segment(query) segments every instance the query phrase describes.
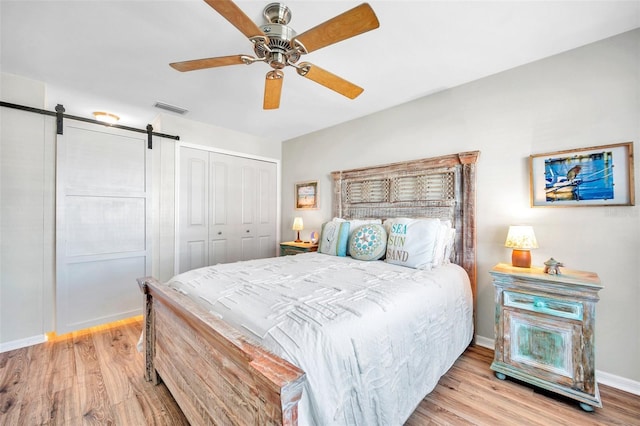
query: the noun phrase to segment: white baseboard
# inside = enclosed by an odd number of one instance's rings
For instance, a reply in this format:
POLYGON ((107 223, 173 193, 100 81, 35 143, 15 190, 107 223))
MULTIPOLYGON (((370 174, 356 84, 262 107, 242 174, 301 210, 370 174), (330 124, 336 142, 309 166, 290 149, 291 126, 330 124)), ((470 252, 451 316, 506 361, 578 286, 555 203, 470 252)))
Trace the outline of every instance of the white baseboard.
MULTIPOLYGON (((640 382, 598 370, 596 370, 596 378, 598 383, 613 387, 623 391, 635 394, 640 396, 640 382)), ((494 350, 495 348, 495 340, 480 335, 476 335, 475 342, 478 346, 485 347, 494 350)))
POLYGON ((488 348, 492 350, 494 350, 495 346, 494 339, 490 339, 483 336, 477 335, 476 334, 475 340, 475 344, 482 347, 488 348))
POLYGON ((42 343, 47 341, 47 335, 38 335, 30 337, 3 343, 0 343, 0 353, 22 348, 37 344, 42 343))
POLYGON ((617 389, 637 395, 640 395, 640 382, 618 376, 598 370, 596 370, 596 374, 597 382, 617 389))

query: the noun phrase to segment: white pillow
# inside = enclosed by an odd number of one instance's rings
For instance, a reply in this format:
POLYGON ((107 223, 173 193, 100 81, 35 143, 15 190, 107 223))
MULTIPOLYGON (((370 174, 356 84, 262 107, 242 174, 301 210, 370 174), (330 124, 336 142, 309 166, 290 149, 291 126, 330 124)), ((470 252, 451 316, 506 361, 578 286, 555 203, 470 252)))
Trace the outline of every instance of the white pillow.
POLYGON ((441 221, 439 228, 434 249, 433 262, 433 267, 441 266, 444 262, 445 252, 447 244, 449 239, 450 224, 441 221))
POLYGON ((385 221, 385 225, 388 223, 390 230, 387 245, 386 257, 385 261, 389 263, 420 269, 430 269, 435 265, 434 256, 438 235, 440 231, 441 223, 439 219, 420 219, 396 218, 391 221, 385 221))
POLYGON ((446 246, 445 245, 444 264, 451 263, 453 258, 455 254, 455 248, 456 228, 449 228, 449 235, 446 246))

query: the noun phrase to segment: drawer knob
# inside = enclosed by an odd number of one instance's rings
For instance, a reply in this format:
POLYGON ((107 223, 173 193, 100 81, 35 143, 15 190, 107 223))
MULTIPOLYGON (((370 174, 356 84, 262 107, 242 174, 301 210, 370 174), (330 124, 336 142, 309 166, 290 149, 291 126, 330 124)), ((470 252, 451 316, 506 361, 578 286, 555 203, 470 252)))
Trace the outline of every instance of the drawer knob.
POLYGON ((534 302, 534 306, 537 308, 544 308, 546 307, 546 303, 545 302, 541 300, 538 300, 534 302))

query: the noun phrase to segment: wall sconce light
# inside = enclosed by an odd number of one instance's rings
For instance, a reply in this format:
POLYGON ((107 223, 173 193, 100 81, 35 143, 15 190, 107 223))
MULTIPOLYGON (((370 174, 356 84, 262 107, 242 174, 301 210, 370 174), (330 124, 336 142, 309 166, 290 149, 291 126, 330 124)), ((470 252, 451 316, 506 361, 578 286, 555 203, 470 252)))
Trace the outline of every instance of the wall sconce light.
POLYGON ((530 268, 531 264, 531 257, 530 250, 533 249, 538 248, 538 245, 532 226, 510 226, 505 244, 505 247, 512 248, 512 265, 516 267, 530 268))
POLYGON ((293 223, 292 230, 297 231, 297 238, 294 242, 301 242, 300 235, 300 231, 303 230, 303 219, 300 217, 295 217, 293 223))
POLYGON ((93 114, 96 120, 99 121, 112 125, 118 122, 119 118, 118 116, 110 113, 99 111, 95 111, 97 112, 93 112, 93 114))

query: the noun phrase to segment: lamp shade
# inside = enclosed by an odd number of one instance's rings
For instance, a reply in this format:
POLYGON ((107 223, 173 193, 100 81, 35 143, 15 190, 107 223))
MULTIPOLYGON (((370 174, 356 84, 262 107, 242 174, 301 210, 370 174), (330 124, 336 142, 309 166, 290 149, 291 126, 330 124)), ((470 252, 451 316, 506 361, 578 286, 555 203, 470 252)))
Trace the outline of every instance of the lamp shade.
POLYGON ((538 244, 532 226, 510 226, 505 244, 505 247, 521 250, 528 250, 538 248, 538 244))
POLYGON ((292 230, 297 231, 297 237, 295 241, 296 242, 301 242, 300 235, 300 231, 303 230, 303 219, 300 217, 295 217, 293 223, 292 230))
POLYGON ((303 221, 302 217, 295 217, 294 220, 292 228, 292 230, 299 231, 303 230, 303 221))

